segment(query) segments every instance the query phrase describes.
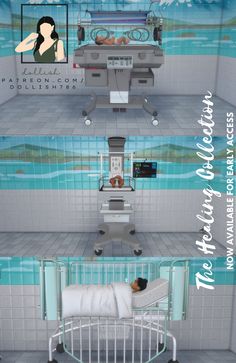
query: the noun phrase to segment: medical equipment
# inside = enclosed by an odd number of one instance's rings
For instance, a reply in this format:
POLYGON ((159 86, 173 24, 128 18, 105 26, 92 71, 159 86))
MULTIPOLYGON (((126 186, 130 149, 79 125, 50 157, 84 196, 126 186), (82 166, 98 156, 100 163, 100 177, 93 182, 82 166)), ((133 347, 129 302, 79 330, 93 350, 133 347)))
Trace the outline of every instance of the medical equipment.
POLYGON ((94 246, 94 251, 97 256, 101 255, 103 251, 103 247, 112 242, 117 240, 127 245, 133 249, 135 255, 138 256, 142 254, 142 249, 138 240, 134 237, 135 231, 135 225, 132 223, 130 223, 130 216, 133 212, 131 204, 119 196, 113 196, 107 201, 102 204, 100 211, 104 219, 104 223, 100 224, 98 227, 99 232, 101 235, 95 243, 94 246))
POLYGON ((134 254, 138 256, 142 254, 142 249, 138 240, 134 237, 135 229, 135 225, 130 220, 133 210, 130 200, 135 198, 128 197, 128 194, 133 194, 135 190, 135 182, 133 176, 133 153, 125 153, 124 148, 126 139, 122 137, 110 137, 108 140, 109 150, 108 154, 100 154, 100 165, 101 167, 99 183, 99 190, 103 196, 101 199, 101 204, 100 213, 103 218, 103 223, 98 226, 98 229, 101 235, 95 243, 94 246, 94 251, 97 256, 101 255, 103 251, 103 247, 115 240, 121 241, 133 249, 134 254), (103 192, 106 192, 106 197, 104 196, 103 192))
MULTIPOLYGON (((54 260, 45 259, 40 261, 40 280, 41 314, 42 318, 50 320, 52 316, 54 320, 61 320, 61 323, 49 340, 49 363, 57 363, 52 354, 56 350, 61 353, 65 352, 76 361, 81 363, 102 362, 124 362, 128 361, 144 363, 151 362, 166 350, 166 344, 167 338, 171 338, 173 343, 172 359, 168 363, 177 363, 176 357, 177 347, 176 339, 167 328, 167 320, 179 320, 186 319, 186 311, 188 303, 188 286, 189 268, 187 260, 163 260, 156 263, 142 262, 126 262, 102 261, 88 262, 84 261, 67 263, 54 260), (74 290, 76 286, 89 285, 108 285, 114 283, 125 282, 130 283, 139 276, 149 280, 146 290, 133 294, 132 303, 132 317, 120 319, 115 317, 85 316, 68 316, 69 305, 63 310, 68 312, 63 317, 62 291, 66 294, 66 289, 62 289, 62 281, 68 280, 68 293, 72 284, 74 290), (47 289, 45 284, 48 276, 53 289, 47 289), (55 340, 59 341, 56 347, 52 346, 55 340), (53 314, 52 307, 54 307, 55 313, 53 314)), ((66 299, 63 304, 67 304, 66 299)))
POLYGON ((133 177, 133 152, 125 152, 124 148, 126 140, 124 137, 108 137, 109 153, 100 153, 100 170, 99 187, 99 191, 114 192, 131 192, 135 191, 135 180, 133 177), (122 185, 118 182, 122 179, 122 185), (112 178, 115 181, 112 184, 112 178))
POLYGON ((84 68, 85 72, 85 87, 103 87, 109 89, 109 95, 99 95, 92 91, 91 102, 83 109, 82 114, 85 120, 85 124, 89 126, 91 122, 90 114, 97 108, 111 108, 115 112, 124 112, 128 109, 143 109, 152 116, 152 122, 155 127, 159 124, 157 117, 158 113, 155 107, 152 106, 144 95, 130 95, 131 91, 136 90, 143 90, 143 88, 154 87, 154 76, 153 69, 159 69, 164 62, 164 54, 161 47, 162 41, 162 35, 163 21, 162 17, 158 17, 151 8, 155 1, 151 1, 150 9, 147 11, 123 11, 119 10, 115 11, 91 10, 87 9, 83 18, 81 8, 77 34, 79 47, 74 50, 74 67, 84 68), (115 41, 113 45, 95 44, 98 36, 104 40, 113 38, 115 39, 116 35, 127 39, 124 45, 119 44, 115 41), (111 27, 116 30, 110 30, 111 27))
POLYGON ((134 162, 133 165, 133 172, 134 178, 156 178, 157 174, 157 162, 151 162, 145 161, 143 162, 134 162))

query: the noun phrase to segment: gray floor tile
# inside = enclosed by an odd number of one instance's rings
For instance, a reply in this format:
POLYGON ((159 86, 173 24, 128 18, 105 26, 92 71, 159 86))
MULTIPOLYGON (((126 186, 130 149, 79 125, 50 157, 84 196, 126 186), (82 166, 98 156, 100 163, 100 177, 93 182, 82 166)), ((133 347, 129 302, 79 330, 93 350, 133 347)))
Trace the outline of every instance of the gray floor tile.
MULTIPOLYGON (((179 351, 177 357, 179 362, 182 363, 232 363, 236 361, 236 355, 229 351, 179 351)), ((26 363, 30 362, 39 363, 47 363, 48 359, 48 355, 47 352, 33 352, 2 352, 2 363, 26 363)), ((64 363, 75 362, 75 360, 70 357, 64 353, 65 354, 55 354, 54 356, 58 363, 64 363)), ((164 363, 168 362, 171 357, 170 351, 162 354, 159 358, 152 362, 164 363)), ((123 362, 122 355, 117 354, 117 363, 123 362)), ((131 354, 127 353, 126 363, 131 363, 131 354)), ((101 359, 100 363, 105 363, 105 358, 101 355, 101 359)), ((86 352, 84 358, 88 358, 86 352)), ((96 356, 92 354, 92 358, 96 356)), ((133 363, 141 363, 136 361, 133 363)))
MULTIPOLYGON (((17 233, 2 232, 0 235, 0 252, 1 256, 48 256, 81 256, 90 257, 94 256, 94 251, 93 247, 95 242, 98 237, 97 233, 61 233, 57 232, 53 233, 46 233, 42 232, 34 233, 25 233, 21 232, 17 233)), ((142 256, 146 257, 151 256, 155 257, 162 256, 202 257, 200 251, 195 248, 195 242, 199 235, 198 233, 167 233, 137 233, 136 236, 143 248, 143 252, 142 256)), ((133 256, 133 252, 130 248, 118 241, 112 241, 109 245, 105 246, 102 256, 106 257, 124 257, 133 256)), ((226 256, 225 248, 217 242, 213 241, 216 247, 216 256, 226 256)))
MULTIPOLYGON (((36 96, 18 95, 0 106, 0 135, 66 135, 70 134, 77 135, 126 135, 190 135, 202 135, 202 128, 197 122, 198 118, 201 114, 202 104, 202 96, 150 96, 149 99, 157 108, 159 113, 158 118, 160 122, 157 127, 152 126, 150 116, 142 110, 128 110, 124 113, 114 113, 110 110, 95 110, 92 114, 93 125, 90 127, 85 126, 83 118, 81 114, 83 106, 89 100, 88 96, 63 95, 57 96, 36 96), (21 107, 24 102, 24 108, 21 107)), ((231 111, 236 112, 236 108, 219 98, 214 97, 214 118, 215 122, 214 135, 225 135, 225 113, 231 111)))

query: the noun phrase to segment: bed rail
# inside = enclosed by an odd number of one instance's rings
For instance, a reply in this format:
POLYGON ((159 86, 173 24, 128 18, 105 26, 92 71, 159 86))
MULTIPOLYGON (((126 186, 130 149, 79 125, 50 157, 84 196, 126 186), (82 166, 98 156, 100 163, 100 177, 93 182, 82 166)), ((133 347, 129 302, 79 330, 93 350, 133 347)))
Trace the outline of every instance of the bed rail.
POLYGON ((138 277, 142 277, 152 281, 159 278, 166 278, 169 282, 169 287, 168 296, 161 301, 154 302, 167 313, 168 320, 183 320, 187 318, 188 298, 189 272, 189 260, 159 260, 156 262, 150 262, 140 261, 136 262, 124 261, 117 262, 113 261, 74 261, 67 263, 63 261, 50 259, 40 260, 40 298, 41 318, 45 320, 61 320, 62 312, 61 294, 64 287, 73 284, 109 284, 113 282, 125 282, 130 283, 138 277))

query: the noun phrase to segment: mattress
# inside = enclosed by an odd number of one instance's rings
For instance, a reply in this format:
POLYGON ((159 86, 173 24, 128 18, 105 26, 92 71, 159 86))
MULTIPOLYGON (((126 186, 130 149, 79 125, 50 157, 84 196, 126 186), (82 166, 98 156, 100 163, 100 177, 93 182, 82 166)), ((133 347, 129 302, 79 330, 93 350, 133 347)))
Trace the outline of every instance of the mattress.
POLYGON ((135 293, 133 293, 132 300, 132 304, 133 308, 143 308, 149 306, 162 299, 168 296, 168 280, 159 278, 153 281, 149 282, 145 290, 135 293))

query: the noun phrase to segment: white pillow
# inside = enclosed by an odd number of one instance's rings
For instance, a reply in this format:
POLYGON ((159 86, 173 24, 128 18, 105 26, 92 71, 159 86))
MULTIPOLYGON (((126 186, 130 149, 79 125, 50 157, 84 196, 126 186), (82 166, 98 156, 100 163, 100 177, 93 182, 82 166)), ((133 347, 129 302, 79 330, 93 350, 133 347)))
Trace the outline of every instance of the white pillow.
POLYGON ((132 300, 132 306, 135 308, 143 308, 151 305, 168 296, 168 280, 160 278, 153 281, 150 281, 147 285, 146 289, 143 290, 135 293, 133 293, 132 300))

